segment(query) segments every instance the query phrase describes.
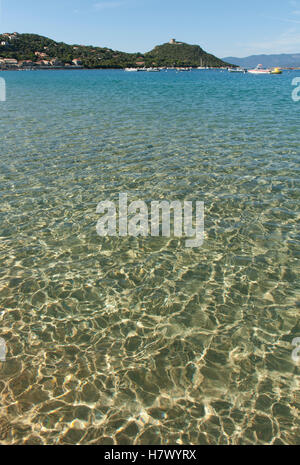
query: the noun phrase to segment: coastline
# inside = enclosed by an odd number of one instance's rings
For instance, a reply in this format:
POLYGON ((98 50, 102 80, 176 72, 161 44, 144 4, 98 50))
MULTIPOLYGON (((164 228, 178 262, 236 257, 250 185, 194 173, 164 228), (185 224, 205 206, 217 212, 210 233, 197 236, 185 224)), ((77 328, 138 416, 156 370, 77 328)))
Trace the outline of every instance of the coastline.
MULTIPOLYGON (((118 70, 125 71, 128 67, 89 67, 79 66, 73 67, 69 66, 65 67, 63 66, 53 67, 37 66, 35 67, 12 67, 0 68, 0 72, 25 71, 76 71, 99 70, 118 70)), ((196 71, 226 71, 230 68, 214 67, 203 68, 195 67, 191 66, 183 70, 196 71)), ((281 71, 300 71, 300 67, 293 68, 285 67, 281 67, 281 71)), ((169 67, 164 68, 157 68, 161 71, 175 71, 179 69, 175 68, 169 67)), ((137 71, 147 71, 147 69, 141 69, 137 68, 137 71)))

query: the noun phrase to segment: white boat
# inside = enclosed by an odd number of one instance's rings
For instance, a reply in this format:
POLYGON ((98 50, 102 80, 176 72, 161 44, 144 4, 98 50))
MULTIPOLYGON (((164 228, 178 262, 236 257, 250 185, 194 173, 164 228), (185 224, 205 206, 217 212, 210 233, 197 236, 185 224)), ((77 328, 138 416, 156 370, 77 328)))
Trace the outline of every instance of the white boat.
POLYGON ((160 72, 160 69, 158 68, 149 68, 148 67, 147 72, 160 72))
POLYGON ((232 73, 245 73, 248 71, 240 67, 237 68, 228 68, 228 71, 232 73))
POLYGON ((138 72, 138 69, 136 68, 125 68, 125 71, 128 72, 138 72))
POLYGON ((260 64, 254 69, 250 69, 249 68, 248 73, 253 74, 261 75, 262 74, 271 74, 271 70, 269 69, 265 69, 262 64, 260 64))
POLYGON ((179 67, 181 68, 177 68, 177 71, 180 72, 188 72, 192 70, 192 68, 188 67, 190 68, 179 67))

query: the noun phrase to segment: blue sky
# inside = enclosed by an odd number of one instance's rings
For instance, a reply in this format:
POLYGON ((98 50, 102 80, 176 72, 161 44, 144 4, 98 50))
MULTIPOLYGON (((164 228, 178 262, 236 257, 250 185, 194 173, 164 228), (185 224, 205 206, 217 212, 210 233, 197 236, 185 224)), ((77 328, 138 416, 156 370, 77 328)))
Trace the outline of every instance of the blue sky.
POLYGON ((206 50, 220 57, 231 56, 246 56, 251 54, 272 53, 300 53, 300 0, 90 0, 1 0, 0 32, 31 32, 47 36, 59 41, 100 46, 131 52, 145 52, 173 37, 178 40, 200 45, 206 50))

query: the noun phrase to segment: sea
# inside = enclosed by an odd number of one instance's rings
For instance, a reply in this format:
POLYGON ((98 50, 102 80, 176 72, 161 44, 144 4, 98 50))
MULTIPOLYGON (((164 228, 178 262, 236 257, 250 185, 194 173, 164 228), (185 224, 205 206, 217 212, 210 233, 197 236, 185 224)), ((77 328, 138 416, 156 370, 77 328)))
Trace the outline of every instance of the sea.
POLYGON ((0 102, 0 344, 0 444, 203 445, 300 444, 300 318, 300 241, 299 218, 300 184, 299 103, 292 98, 294 78, 300 76, 300 71, 286 71, 281 75, 257 75, 229 73, 225 70, 162 71, 158 73, 129 73, 119 70, 46 71, 0 72, 6 84, 6 101, 0 102), (171 236, 100 236, 96 231, 99 201, 117 202, 120 194, 126 193, 129 201, 204 202, 205 218, 204 244, 189 249, 183 237, 171 236))

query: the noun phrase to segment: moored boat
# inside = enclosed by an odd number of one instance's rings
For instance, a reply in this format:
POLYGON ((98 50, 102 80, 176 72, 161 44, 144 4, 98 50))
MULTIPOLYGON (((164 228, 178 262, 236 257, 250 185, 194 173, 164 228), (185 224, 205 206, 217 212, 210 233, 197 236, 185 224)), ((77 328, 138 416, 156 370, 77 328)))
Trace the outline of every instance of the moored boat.
POLYGON ((257 75, 264 74, 269 74, 271 73, 271 69, 265 69, 262 64, 260 64, 254 69, 250 69, 249 68, 248 73, 253 74, 259 74, 257 75))
POLYGON ((276 75, 282 74, 282 70, 278 67, 274 67, 276 68, 271 69, 270 74, 278 74, 276 75))
POLYGON ((239 67, 237 68, 228 68, 228 71, 232 73, 246 73, 247 71, 246 69, 239 67))
POLYGON ((176 68, 178 72, 188 72, 192 70, 192 68, 190 67, 187 68, 183 67, 178 67, 180 68, 176 68))

